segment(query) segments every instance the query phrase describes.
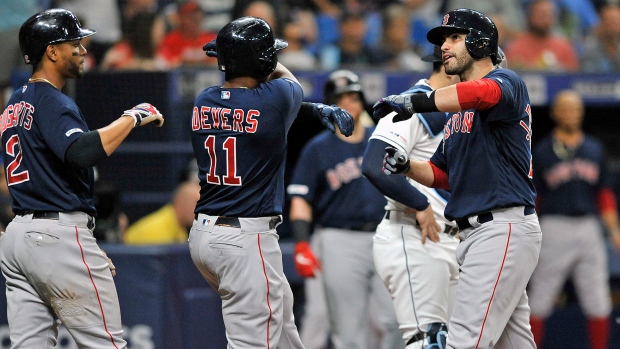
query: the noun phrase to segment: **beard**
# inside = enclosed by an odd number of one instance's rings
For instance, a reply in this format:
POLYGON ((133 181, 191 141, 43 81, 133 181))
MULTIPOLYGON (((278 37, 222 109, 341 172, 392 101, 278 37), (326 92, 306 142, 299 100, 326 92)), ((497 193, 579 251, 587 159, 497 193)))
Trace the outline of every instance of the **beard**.
POLYGON ((67 71, 70 78, 79 78, 83 77, 84 73, 83 67, 81 64, 77 64, 73 61, 72 60, 68 60, 67 67, 66 71, 67 71))
POLYGON ((454 56, 453 60, 447 65, 444 64, 445 70, 446 75, 456 75, 461 76, 464 71, 470 70, 475 60, 468 54, 462 53, 454 56))

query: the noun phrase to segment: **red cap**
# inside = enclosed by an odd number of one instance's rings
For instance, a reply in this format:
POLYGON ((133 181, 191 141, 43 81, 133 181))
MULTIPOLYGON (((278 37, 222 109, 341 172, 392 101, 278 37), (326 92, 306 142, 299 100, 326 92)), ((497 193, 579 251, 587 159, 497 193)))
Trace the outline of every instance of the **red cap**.
POLYGON ((189 1, 185 3, 179 8, 179 13, 182 14, 187 14, 192 13, 196 11, 202 11, 202 10, 196 1, 189 1))

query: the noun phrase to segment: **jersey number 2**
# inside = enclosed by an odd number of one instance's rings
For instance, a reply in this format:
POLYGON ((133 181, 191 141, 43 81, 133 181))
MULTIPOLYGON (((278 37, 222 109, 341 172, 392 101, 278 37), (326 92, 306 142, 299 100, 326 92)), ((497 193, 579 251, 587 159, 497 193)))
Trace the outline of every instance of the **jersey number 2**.
POLYGON ((24 182, 29 180, 29 174, 27 170, 20 172, 15 172, 20 165, 22 160, 22 153, 18 135, 12 135, 7 142, 5 148, 8 155, 15 158, 6 166, 7 184, 9 186, 24 182))
POLYGON ((223 147, 226 153, 226 174, 222 177, 222 181, 220 181, 220 177, 216 175, 217 155, 215 147, 215 136, 208 136, 205 142, 205 147, 210 158, 210 169, 206 177, 208 183, 212 184, 219 185, 223 182, 224 185, 239 186, 242 184, 241 177, 236 175, 236 162, 237 158, 236 149, 236 137, 228 137, 223 143, 223 147))

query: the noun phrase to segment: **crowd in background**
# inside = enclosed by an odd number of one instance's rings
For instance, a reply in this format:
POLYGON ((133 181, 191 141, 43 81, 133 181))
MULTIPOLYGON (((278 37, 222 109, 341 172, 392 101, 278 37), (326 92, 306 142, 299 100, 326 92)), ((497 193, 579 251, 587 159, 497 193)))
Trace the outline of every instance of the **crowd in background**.
POLYGON ((8 87, 11 77, 19 80, 19 72, 27 68, 22 64, 17 41, 17 31, 25 19, 41 9, 59 7, 71 10, 81 19, 83 26, 97 30, 99 35, 82 41, 89 51, 87 66, 89 70, 166 70, 184 66, 216 67, 217 61, 204 55, 201 45, 213 39, 220 28, 232 19, 247 15, 261 17, 270 23, 277 36, 287 40, 290 46, 279 55, 280 61, 291 70, 315 70, 332 71, 339 68, 360 69, 369 67, 399 71, 423 71, 427 68, 419 59, 433 50, 426 38, 426 31, 442 22, 441 14, 455 8, 472 8, 489 15, 498 26, 500 45, 504 50, 513 70, 612 72, 620 71, 620 9, 618 0, 497 0, 491 1, 455 0, 233 0, 7 0, 2 3, 8 11, 0 11, 0 39, 7 48, 0 63, 0 83, 8 87))

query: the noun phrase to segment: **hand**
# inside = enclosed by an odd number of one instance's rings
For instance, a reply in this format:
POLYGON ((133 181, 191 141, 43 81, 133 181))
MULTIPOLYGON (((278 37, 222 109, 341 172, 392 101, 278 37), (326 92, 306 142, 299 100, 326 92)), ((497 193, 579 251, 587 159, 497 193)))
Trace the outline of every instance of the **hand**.
POLYGON ((138 126, 142 126, 152 122, 154 122, 155 126, 160 127, 164 124, 164 118, 158 110, 152 105, 148 103, 142 103, 129 110, 124 111, 123 116, 131 116, 134 120, 134 127, 138 126))
POLYGON ((615 231, 617 232, 611 232, 611 237, 613 245, 615 249, 619 254, 620 252, 620 231, 615 231))
POLYGON ((295 265, 297 271, 299 275, 305 278, 308 277, 315 277, 315 270, 321 270, 321 266, 319 260, 315 256, 310 247, 307 241, 302 241, 297 243, 295 247, 295 253, 294 257, 295 265))
POLYGON ((383 164, 383 171, 386 175, 397 174, 405 174, 409 172, 411 167, 410 161, 406 153, 401 152, 393 147, 389 146, 385 148, 386 153, 383 164))
POLYGON ((430 203, 426 210, 420 211, 416 211, 416 216, 422 236, 422 244, 425 244, 427 238, 436 243, 440 241, 439 233, 441 232, 441 227, 437 223, 430 203))
POLYGON ((113 263, 111 259, 109 258, 104 250, 101 250, 101 251, 103 255, 106 259, 110 270, 113 277, 116 275, 116 268, 113 263))
POLYGON ((202 49, 205 51, 207 56, 212 57, 217 57, 217 52, 216 39, 213 40, 205 44, 202 49))
POLYGON ((411 100, 411 95, 391 95, 381 99, 373 105, 373 116, 377 121, 392 112, 396 112, 398 114, 393 118, 393 122, 396 122, 406 120, 412 117, 413 113, 415 113, 411 100))
POLYGON ((313 107, 313 112, 314 116, 320 119, 323 125, 327 127, 331 132, 335 133, 334 123, 337 125, 343 135, 348 137, 352 134, 354 126, 354 120, 350 113, 345 110, 334 105, 330 106, 320 103, 316 103, 313 107))

